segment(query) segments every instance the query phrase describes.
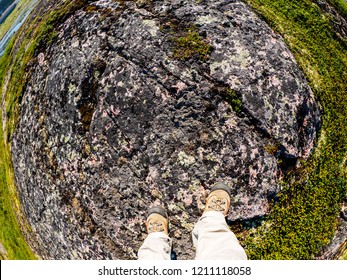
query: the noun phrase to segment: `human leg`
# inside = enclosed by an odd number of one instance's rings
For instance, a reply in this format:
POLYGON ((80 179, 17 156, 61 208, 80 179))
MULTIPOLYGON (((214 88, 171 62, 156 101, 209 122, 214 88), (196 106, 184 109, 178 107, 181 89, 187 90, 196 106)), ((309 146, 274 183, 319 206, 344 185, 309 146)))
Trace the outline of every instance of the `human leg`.
POLYGON ((217 184, 212 190, 207 199, 205 210, 202 216, 196 224, 192 233, 193 243, 196 248, 196 259, 222 259, 229 260, 231 259, 246 260, 247 256, 244 250, 238 241, 234 233, 229 228, 225 220, 225 216, 229 210, 230 202, 230 190, 223 184, 217 184))
POLYGON ((221 212, 215 211, 209 211, 204 213, 195 226, 192 235, 193 239, 193 243, 196 248, 196 259, 222 259, 229 260, 231 259, 246 260, 247 256, 244 250, 238 241, 234 233, 231 232, 225 221, 225 218, 221 212))
POLYGON ((163 208, 159 207, 154 207, 149 210, 148 217, 146 223, 147 231, 148 235, 138 252, 138 260, 169 260, 171 257, 171 247, 172 243, 171 239, 168 235, 168 217, 166 212, 163 208))

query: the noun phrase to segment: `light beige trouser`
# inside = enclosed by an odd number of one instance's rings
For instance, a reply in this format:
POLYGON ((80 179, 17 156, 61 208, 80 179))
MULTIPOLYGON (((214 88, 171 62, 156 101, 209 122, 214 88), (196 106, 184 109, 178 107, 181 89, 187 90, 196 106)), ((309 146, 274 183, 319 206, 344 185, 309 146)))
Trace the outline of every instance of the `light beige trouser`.
MULTIPOLYGON (((222 213, 214 211, 209 211, 204 213, 195 226, 192 233, 193 243, 196 249, 196 259, 211 259, 234 260, 246 260, 247 256, 244 250, 238 241, 234 233, 230 231, 230 230, 226 223, 224 215, 222 213)), ((171 248, 172 240, 165 233, 159 232, 155 232, 148 235, 138 252, 138 259, 141 260, 169 260, 171 255, 171 248)))

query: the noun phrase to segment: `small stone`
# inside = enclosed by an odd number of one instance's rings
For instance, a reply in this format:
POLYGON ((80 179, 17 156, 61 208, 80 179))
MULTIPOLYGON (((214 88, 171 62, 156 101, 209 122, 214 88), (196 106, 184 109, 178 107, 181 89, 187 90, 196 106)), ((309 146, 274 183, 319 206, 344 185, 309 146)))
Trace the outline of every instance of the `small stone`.
POLYGON ((127 163, 128 162, 127 158, 126 158, 122 156, 118 158, 117 164, 121 166, 127 163))
POLYGON ((178 229, 174 231, 174 237, 177 239, 181 239, 182 235, 182 231, 178 229))
POLYGON ((161 196, 159 191, 155 189, 154 188, 151 192, 151 195, 155 198, 160 198, 161 196))
POLYGON ((200 142, 201 140, 202 144, 204 144, 208 143, 208 142, 210 138, 209 134, 208 132, 203 130, 204 131, 200 131, 199 134, 200 142))
POLYGON ((187 167, 195 163, 195 161, 196 161, 194 157, 187 154, 183 151, 180 151, 178 154, 178 162, 182 165, 187 167))

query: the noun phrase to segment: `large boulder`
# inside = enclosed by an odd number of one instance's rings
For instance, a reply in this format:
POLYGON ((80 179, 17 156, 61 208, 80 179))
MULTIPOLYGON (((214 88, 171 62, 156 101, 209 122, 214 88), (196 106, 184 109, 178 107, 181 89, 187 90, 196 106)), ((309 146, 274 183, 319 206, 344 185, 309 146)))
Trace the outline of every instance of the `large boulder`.
POLYGON ((43 258, 66 259, 80 258, 85 259, 136 258, 137 251, 146 236, 144 221, 149 206, 161 204, 167 208, 170 216, 170 229, 178 259, 189 259, 194 257, 190 234, 203 209, 206 196, 214 182, 224 182, 231 188, 233 196, 228 220, 233 221, 260 218, 268 213, 271 201, 280 189, 280 180, 284 173, 310 154, 320 121, 320 112, 308 84, 282 38, 276 34, 242 1, 174 1, 119 1, 104 0, 94 2, 78 10, 58 26, 58 37, 45 51, 40 52, 30 69, 30 75, 22 96, 20 117, 13 137, 12 152, 16 181, 24 209, 39 244, 36 249, 43 258), (197 52, 185 57, 180 39, 194 40, 206 48, 203 56, 197 52))

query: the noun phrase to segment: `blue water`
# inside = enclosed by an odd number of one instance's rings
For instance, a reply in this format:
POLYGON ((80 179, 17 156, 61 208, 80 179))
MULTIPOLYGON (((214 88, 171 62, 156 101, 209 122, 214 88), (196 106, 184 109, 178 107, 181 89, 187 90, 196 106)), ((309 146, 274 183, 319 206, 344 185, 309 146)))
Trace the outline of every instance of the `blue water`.
POLYGON ((15 2, 4 11, 0 18, 0 24, 4 22, 6 19, 12 12, 16 7, 18 3, 18 0, 15 2))
POLYGON ((5 10, 12 4, 16 1, 14 0, 0 0, 0 15, 2 15, 5 10))
POLYGON ((6 33, 0 40, 0 57, 4 54, 5 48, 6 50, 7 45, 12 37, 25 21, 27 17, 30 13, 38 1, 39 0, 32 0, 28 5, 17 18, 13 25, 11 27, 6 33))

